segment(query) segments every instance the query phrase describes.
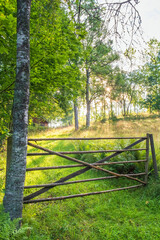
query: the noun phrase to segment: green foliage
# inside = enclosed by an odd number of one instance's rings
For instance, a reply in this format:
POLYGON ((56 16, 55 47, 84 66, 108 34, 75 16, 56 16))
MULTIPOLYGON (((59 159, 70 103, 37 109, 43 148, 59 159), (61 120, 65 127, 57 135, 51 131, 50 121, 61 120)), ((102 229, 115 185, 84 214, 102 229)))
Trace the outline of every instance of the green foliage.
MULTIPOLYGON (((75 143, 75 147, 76 151, 81 151, 100 150, 110 150, 115 149, 119 150, 124 148, 128 145, 129 145, 134 142, 133 141, 119 140, 115 143, 113 141, 109 141, 108 143, 95 142, 89 141, 80 141, 79 143, 75 143)), ((144 166, 143 162, 142 164, 136 163, 138 164, 132 163, 123 163, 125 164, 120 164, 112 165, 108 168, 111 170, 118 173, 122 174, 144 172, 144 166)), ((131 151, 129 152, 125 152, 111 159, 111 161, 115 162, 122 161, 127 161, 145 159, 145 152, 135 151, 131 151)), ((102 159, 108 155, 107 153, 95 153, 87 154, 83 153, 85 154, 79 154, 77 157, 83 161, 85 161, 91 163, 98 161, 102 159)), ((144 145, 143 144, 136 145, 136 148, 140 148, 144 145)), ((151 167, 150 171, 153 168, 151 167)))
POLYGON ((0 32, 0 141, 2 145, 2 141, 6 138, 9 131, 9 127, 11 120, 11 113, 13 97, 13 90, 15 78, 16 55, 16 1, 14 0, 6 1, 2 0, 0 3, 0 27, 1 25, 0 32))
POLYGON ((28 129, 29 135, 30 133, 34 134, 42 132, 44 132, 49 128, 47 127, 38 125, 40 124, 31 125, 33 124, 29 125, 28 129))
POLYGON ((117 118, 113 111, 112 111, 110 116, 109 119, 109 120, 113 121, 117 121, 117 118))
POLYGON ((90 57, 89 63, 91 64, 91 71, 97 76, 106 77, 106 76, 111 74, 113 70, 113 67, 111 66, 111 62, 112 63, 119 59, 119 55, 115 52, 113 51, 112 46, 112 42, 110 41, 106 44, 105 44, 101 41, 97 41, 95 45, 96 45, 92 50, 92 54, 90 57))
POLYGON ((146 107, 150 112, 160 110, 159 103, 160 105, 160 93, 159 89, 160 81, 160 43, 155 39, 151 39, 148 43, 148 49, 146 50, 147 58, 148 56, 147 62, 143 67, 142 71, 144 84, 143 84, 147 93, 146 95, 141 102, 143 107, 146 107))
MULTIPOLYGON (((122 173, 127 174, 127 173, 129 174, 133 173, 144 172, 145 170, 144 163, 140 164, 141 163, 134 164, 136 163, 126 163, 122 164, 112 165, 112 170, 119 173, 124 174, 122 173)), ((125 152, 112 159, 112 161, 118 162, 119 161, 125 161, 140 160, 145 159, 145 152, 143 151, 128 151, 130 152, 125 152)), ((119 140, 117 144, 116 149, 122 149, 126 147, 126 146, 131 144, 135 141, 130 140, 130 141, 119 140)), ((137 144, 135 148, 142 148, 144 144, 143 143, 141 144, 137 144)))
MULTIPOLYGON (((30 74, 30 104, 29 113, 30 119, 37 117, 49 119, 54 119, 58 117, 62 117, 71 107, 71 102, 77 95, 77 89, 81 89, 81 81, 79 68, 77 67, 76 62, 79 62, 81 45, 80 40, 82 36, 75 35, 76 31, 82 32, 76 29, 74 22, 71 19, 70 13, 67 11, 66 6, 61 5, 59 1, 52 1, 46 0, 44 1, 32 1, 31 11, 30 28, 31 69, 30 74)), ((15 77, 16 61, 16 0, 10 0, 8 1, 1 1, 0 6, 1 6, 0 21, 1 28, 0 33, 0 116, 0 129, 1 135, 10 130, 12 119, 11 115, 13 100, 13 93, 15 77)))
POLYGON ((31 227, 28 227, 28 224, 25 224, 21 226, 22 227, 18 229, 20 219, 16 219, 12 221, 10 220, 9 215, 5 213, 1 205, 0 210, 0 240, 24 240, 29 239, 28 237, 30 233, 31 229, 31 227))
POLYGON ((2 127, 0 129, 0 152, 3 147, 4 141, 5 143, 6 138, 10 136, 9 130, 6 128, 4 128, 3 124, 2 127))
POLYGON ((75 89, 80 88, 79 75, 79 70, 75 63, 74 59, 79 59, 79 50, 81 45, 79 39, 75 34, 76 29, 67 12, 59 3, 61 2, 55 1, 50 4, 50 1, 46 0, 45 2, 39 1, 32 1, 31 26, 31 97, 30 112, 31 116, 41 116, 53 119, 63 115, 63 111, 66 112, 71 105, 70 101, 75 97, 75 89))

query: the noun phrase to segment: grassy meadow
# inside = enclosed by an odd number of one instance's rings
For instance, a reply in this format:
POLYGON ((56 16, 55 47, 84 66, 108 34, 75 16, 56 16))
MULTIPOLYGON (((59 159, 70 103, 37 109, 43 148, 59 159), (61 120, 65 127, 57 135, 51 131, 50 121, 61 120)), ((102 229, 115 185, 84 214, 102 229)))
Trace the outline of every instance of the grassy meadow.
MULTIPOLYGON (((149 184, 145 187, 135 189, 78 198, 49 202, 24 205, 22 227, 19 231, 15 230, 16 223, 10 222, 7 215, 3 213, 2 201, 4 194, 6 151, 2 151, 0 161, 0 168, 4 168, 0 173, 0 240, 14 239, 19 240, 27 239, 32 240, 121 240, 125 239, 132 240, 152 240, 160 240, 160 182, 154 178, 151 155, 150 153, 149 176, 149 184)), ((29 137, 41 138, 62 137, 123 137, 144 136, 148 133, 152 133, 154 137, 158 167, 160 170, 160 118, 148 118, 129 121, 122 120, 113 122, 99 123, 95 123, 88 129, 82 128, 76 133, 72 127, 57 129, 47 129, 39 131, 29 131, 29 137)), ((137 182, 125 179, 119 179, 105 180, 74 184, 56 187, 36 198, 54 197, 70 195, 91 192, 101 191, 133 185, 137 185, 137 182)), ((130 144, 133 140, 103 140, 99 141, 57 141, 37 142, 37 144, 55 151, 89 150, 112 149, 120 149, 130 144)), ((62 169, 27 172, 25 185, 45 184, 53 182, 81 168, 62 169)), ((54 156, 27 156, 27 167, 32 167, 53 166, 75 164, 71 161, 54 156)), ((105 169, 117 172, 125 171, 127 174, 130 170, 135 172, 144 171, 144 164, 134 165, 126 164, 125 167, 113 165, 105 169)), ((145 151, 119 154, 121 155, 112 160, 119 161, 145 159, 145 151)), ((106 156, 106 153, 100 153, 89 155, 85 154, 76 156, 72 156, 84 161, 91 163, 99 160, 106 156)), ((70 180, 86 179, 106 176, 106 173, 100 172, 96 170, 90 170, 83 174, 70 180)), ((25 196, 39 189, 26 189, 24 194, 25 196)), ((28 152, 38 152, 40 151, 28 146, 28 152)), ((144 142, 137 147, 145 147, 144 142)))

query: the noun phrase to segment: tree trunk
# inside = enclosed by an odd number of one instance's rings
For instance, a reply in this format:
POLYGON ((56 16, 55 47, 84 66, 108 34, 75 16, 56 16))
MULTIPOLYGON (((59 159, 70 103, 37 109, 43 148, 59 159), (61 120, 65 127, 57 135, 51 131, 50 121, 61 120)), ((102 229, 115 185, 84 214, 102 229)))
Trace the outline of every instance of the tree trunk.
POLYGON ((75 126, 75 130, 78 130, 79 129, 78 116, 78 108, 77 103, 78 105, 77 100, 77 98, 74 103, 74 112, 75 126))
POLYGON ((115 113, 117 117, 119 114, 119 110, 117 100, 116 102, 116 113, 115 113))
POLYGON ((12 141, 11 160, 8 169, 6 179, 6 189, 4 199, 4 207, 6 212, 9 212, 11 220, 22 217, 23 199, 23 193, 25 177, 26 169, 27 140, 28 118, 29 96, 29 89, 30 67, 30 47, 29 36, 30 28, 29 30, 30 20, 30 14, 31 0, 17 0, 17 58, 16 79, 14 95, 13 112, 13 132, 12 141))
POLYGON ((128 117, 129 113, 129 104, 127 107, 127 113, 126 113, 128 117))
POLYGON ((86 127, 90 127, 90 108, 89 93, 89 85, 90 87, 89 78, 89 74, 90 76, 89 71, 87 68, 86 73, 86 79, 87 77, 86 82, 86 103, 87 107, 86 120, 86 127))
POLYGON ((97 103, 95 99, 94 104, 95 106, 94 107, 95 109, 94 120, 97 121, 98 114, 97 107, 97 103))
POLYGON ((114 114, 113 113, 113 103, 111 98, 110 101, 110 118, 112 119, 114 114))
POLYGON ((149 110, 150 115, 152 112, 152 107, 150 105, 149 110))
POLYGON ((123 101, 123 112, 124 110, 123 116, 126 116, 126 102, 124 98, 123 101))
POLYGON ((132 105, 134 104, 131 104, 130 107, 130 115, 132 112, 132 105))
POLYGON ((106 101, 104 96, 103 101, 103 119, 106 119, 106 101))
POLYGON ((117 116, 121 115, 120 114, 119 104, 117 102, 117 116))
POLYGON ((131 98, 128 104, 127 111, 127 115, 129 115, 129 110, 131 105, 132 99, 132 95, 131 98))

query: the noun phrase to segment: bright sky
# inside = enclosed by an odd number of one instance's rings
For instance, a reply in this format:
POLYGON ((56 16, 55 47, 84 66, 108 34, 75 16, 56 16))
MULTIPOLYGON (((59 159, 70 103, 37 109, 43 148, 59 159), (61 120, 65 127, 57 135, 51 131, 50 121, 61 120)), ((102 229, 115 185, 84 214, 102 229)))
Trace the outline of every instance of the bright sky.
MULTIPOLYGON (((150 39, 155 38, 159 41, 160 41, 160 0, 139 0, 139 2, 136 6, 137 11, 138 10, 142 20, 142 24, 141 26, 144 33, 143 35, 143 39, 137 32, 137 35, 135 35, 135 40, 136 40, 138 45, 137 46, 135 41, 133 47, 136 48, 138 54, 140 53, 138 56, 135 61, 136 61, 135 67, 136 69, 136 65, 140 65, 143 64, 144 59, 141 59, 141 55, 140 51, 147 47, 146 46, 143 41, 144 38, 145 42, 149 41, 150 39)), ((97 0, 101 3, 103 3, 107 1, 109 3, 124 2, 124 0, 97 0)), ((124 59, 124 64, 122 59, 122 66, 123 64, 126 71, 126 69, 128 70, 129 69, 129 65, 126 63, 126 59, 124 59)), ((125 44, 123 48, 123 43, 124 42, 120 43, 121 50, 126 49, 126 45, 125 44)), ((129 36, 125 36, 128 37, 129 39, 129 36)))
MULTIPOLYGON (((142 19, 142 25, 141 25, 144 32, 144 39, 147 41, 152 38, 155 38, 160 41, 160 26, 160 0, 137 0, 140 2, 135 6, 139 13, 142 19)), ((99 3, 105 3, 106 1, 109 3, 124 2, 124 0, 98 0, 99 3)))
POLYGON ((141 16, 142 20, 142 27, 144 31, 145 35, 148 41, 151 38, 155 37, 156 38, 160 41, 160 4, 160 0, 139 0, 139 5, 138 3, 137 8, 141 16))

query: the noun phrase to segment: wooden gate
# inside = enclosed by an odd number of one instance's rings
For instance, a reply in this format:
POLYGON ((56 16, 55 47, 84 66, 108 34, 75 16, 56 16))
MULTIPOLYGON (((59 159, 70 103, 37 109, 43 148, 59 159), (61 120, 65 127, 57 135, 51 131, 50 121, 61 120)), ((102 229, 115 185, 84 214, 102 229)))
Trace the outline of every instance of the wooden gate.
POLYGON ((56 155, 74 162, 79 164, 70 165, 56 166, 45 167, 27 168, 26 171, 31 171, 44 170, 55 169, 74 168, 78 167, 83 169, 81 169, 64 177, 53 183, 37 185, 27 186, 23 187, 26 189, 31 188, 41 188, 41 189, 29 195, 24 197, 24 204, 41 202, 48 201, 52 201, 65 199, 85 196, 111 192, 141 187, 146 185, 148 180, 148 175, 149 153, 149 142, 150 140, 152 153, 154 170, 156 175, 158 176, 158 172, 156 163, 154 146, 153 142, 153 138, 151 134, 147 134, 146 137, 126 137, 120 138, 122 137, 108 138, 51 138, 45 139, 47 138, 35 139, 28 139, 28 145, 34 148, 38 149, 43 150, 43 153, 30 153, 26 154, 29 156, 52 155, 56 155), (57 186, 64 185, 93 181, 103 180, 107 179, 120 178, 126 178, 139 183, 136 185, 108 190, 96 192, 84 193, 73 195, 57 197, 38 199, 32 199, 51 189, 57 186), (38 141, 55 141, 62 140, 67 141, 72 140, 76 141, 81 140, 111 140, 114 139, 134 139, 136 141, 122 149, 118 150, 106 150, 84 151, 78 151, 56 152, 38 145, 37 144, 38 141), (118 164, 124 164, 126 163, 144 163, 145 171, 140 173, 132 174, 121 174, 102 168, 102 166, 118 164), (145 151, 145 159, 141 160, 122 161, 114 162, 108 161, 126 151, 145 151), (96 162, 91 164, 87 162, 82 161, 67 155, 72 154, 81 154, 86 153, 84 154, 95 153, 101 153, 103 152, 108 153, 112 153, 111 155, 104 158, 96 162), (67 181, 86 172, 91 169, 95 169, 106 173, 110 175, 110 176, 72 181, 67 181), (144 141, 146 141, 145 148, 131 148, 144 141), (144 176, 142 180, 137 177, 144 176), (37 142, 35 144, 30 142, 37 142))

